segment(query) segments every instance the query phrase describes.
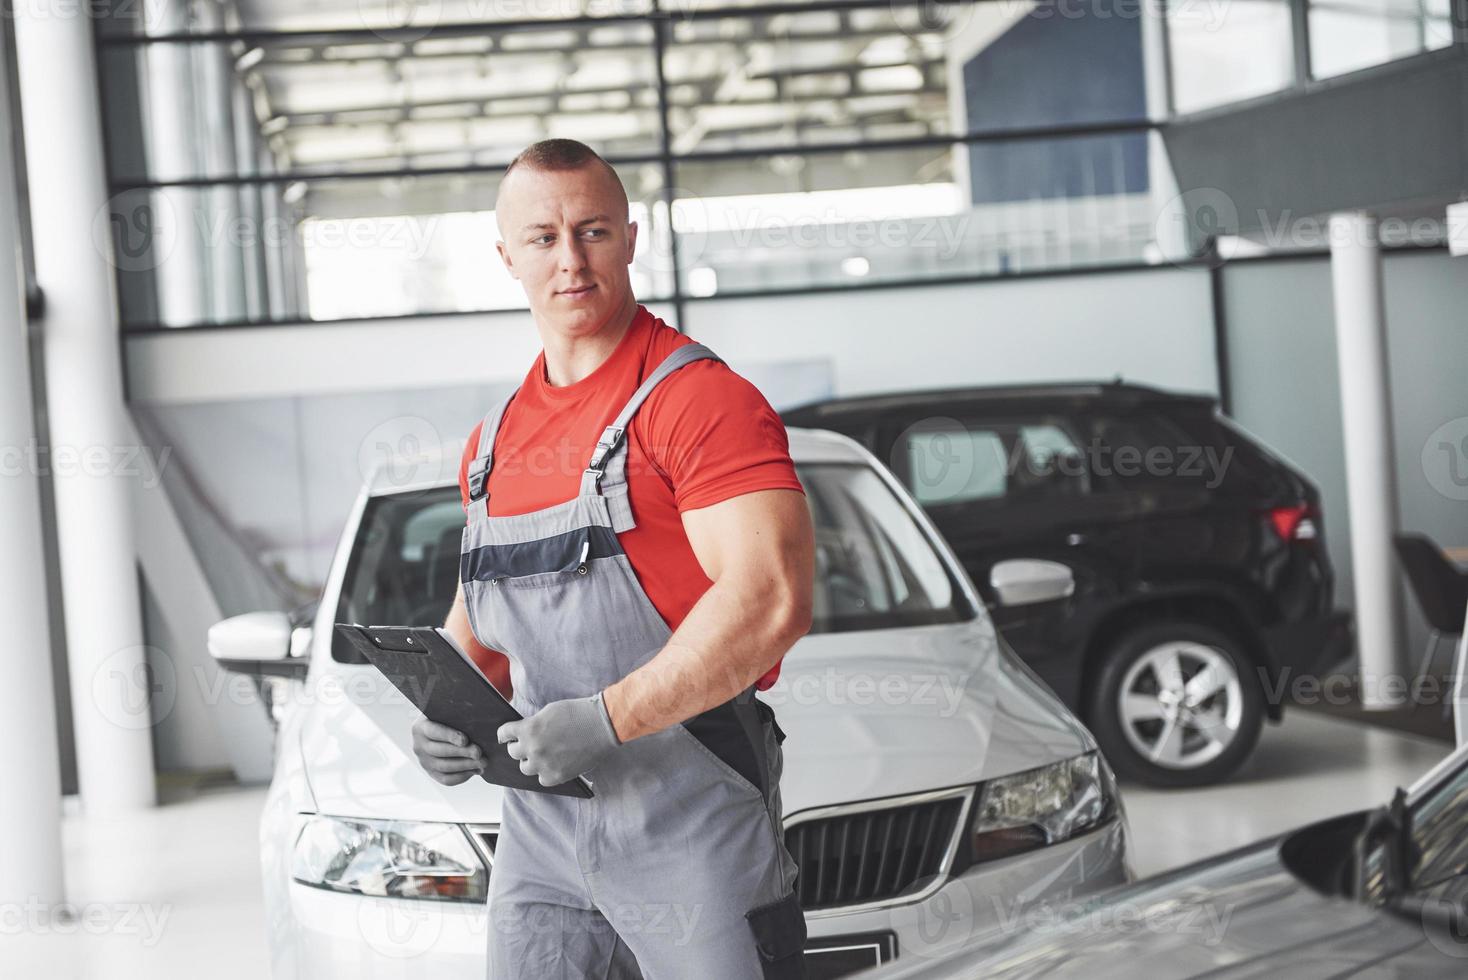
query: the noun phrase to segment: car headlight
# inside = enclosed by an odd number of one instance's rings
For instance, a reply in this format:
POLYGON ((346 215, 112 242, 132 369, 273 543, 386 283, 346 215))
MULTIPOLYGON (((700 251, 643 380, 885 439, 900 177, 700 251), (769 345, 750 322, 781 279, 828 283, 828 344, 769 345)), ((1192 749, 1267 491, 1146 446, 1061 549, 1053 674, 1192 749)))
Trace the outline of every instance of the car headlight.
POLYGON ((488 871, 464 831, 458 824, 383 820, 312 815, 307 818, 293 849, 291 877, 302 884, 343 892, 373 896, 480 902, 487 900, 488 871))
POLYGON ((1088 831, 1109 820, 1116 810, 1114 778, 1097 752, 1093 751, 1055 764, 986 781, 981 785, 970 829, 971 859, 975 864, 1062 842, 1088 831))

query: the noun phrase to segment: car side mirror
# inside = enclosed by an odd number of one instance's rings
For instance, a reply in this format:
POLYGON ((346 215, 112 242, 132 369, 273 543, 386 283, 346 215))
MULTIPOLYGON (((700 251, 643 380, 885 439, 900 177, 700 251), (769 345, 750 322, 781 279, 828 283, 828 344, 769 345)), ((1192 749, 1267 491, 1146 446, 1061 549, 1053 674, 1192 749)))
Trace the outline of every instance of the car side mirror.
POLYGON ((233 672, 257 676, 267 675, 300 678, 305 677, 309 664, 309 627, 293 628, 289 616, 282 612, 253 612, 229 618, 211 626, 208 632, 207 645, 210 654, 221 667, 233 672))
POLYGON ((1075 586, 1074 576, 1069 566, 1058 562, 1036 559, 1011 559, 997 562, 990 571, 990 584, 999 602, 1008 607, 1056 600, 1068 597, 1073 594, 1075 586))

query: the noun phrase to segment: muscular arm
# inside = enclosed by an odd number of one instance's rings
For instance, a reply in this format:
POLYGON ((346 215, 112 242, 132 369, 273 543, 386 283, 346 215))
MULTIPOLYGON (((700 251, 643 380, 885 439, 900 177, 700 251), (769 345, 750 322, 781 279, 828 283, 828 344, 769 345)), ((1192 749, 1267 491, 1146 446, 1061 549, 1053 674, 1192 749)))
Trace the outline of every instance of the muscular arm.
POLYGON ((654 659, 606 689, 602 697, 618 737, 624 742, 666 728, 724 702, 754 683, 810 628, 814 562, 813 532, 805 497, 796 490, 774 489, 744 494, 705 508, 683 512, 683 524, 696 557, 712 583, 654 659))
POLYGON ((508 659, 501 653, 479 643, 470 626, 466 609, 462 583, 459 583, 453 605, 445 621, 444 628, 498 690, 507 698, 513 696, 508 659))

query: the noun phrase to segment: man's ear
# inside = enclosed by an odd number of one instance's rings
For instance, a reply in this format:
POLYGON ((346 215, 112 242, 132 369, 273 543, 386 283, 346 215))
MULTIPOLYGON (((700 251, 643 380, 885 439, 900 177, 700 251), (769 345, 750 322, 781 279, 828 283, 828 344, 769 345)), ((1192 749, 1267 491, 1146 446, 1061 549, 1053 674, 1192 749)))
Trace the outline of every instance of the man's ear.
POLYGON ((512 260, 506 247, 504 241, 496 241, 496 248, 501 259, 505 267, 513 279, 518 280, 518 275, 514 270, 512 260))
POLYGON ((628 241, 626 259, 628 265, 632 264, 634 258, 635 248, 638 230, 638 224, 634 221, 629 221, 627 240, 628 241))

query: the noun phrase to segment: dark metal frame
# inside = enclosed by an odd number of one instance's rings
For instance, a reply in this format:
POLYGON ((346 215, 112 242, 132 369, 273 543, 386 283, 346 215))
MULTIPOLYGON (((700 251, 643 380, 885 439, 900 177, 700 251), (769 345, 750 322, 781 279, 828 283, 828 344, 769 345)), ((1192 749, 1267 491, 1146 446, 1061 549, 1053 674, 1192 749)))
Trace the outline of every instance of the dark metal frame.
MULTIPOLYGON (((659 148, 655 154, 605 155, 616 166, 657 163, 664 179, 660 194, 670 208, 678 164, 748 159, 777 155, 820 156, 856 150, 871 152, 992 142, 1014 142, 1147 132, 1162 128, 1159 122, 1143 119, 1074 125, 1006 129, 906 139, 807 144, 777 144, 748 148, 675 154, 671 145, 669 86, 664 69, 664 54, 673 43, 669 30, 678 19, 751 19, 781 14, 826 11, 932 9, 935 4, 960 9, 970 3, 944 0, 816 0, 806 3, 774 3, 682 13, 664 9, 657 0, 651 0, 648 12, 594 17, 440 24, 432 28, 401 28, 295 31, 253 30, 143 35, 94 31, 94 45, 100 65, 104 50, 163 44, 195 44, 293 42, 303 45, 410 43, 423 39, 587 27, 619 23, 648 23, 651 27, 659 125, 659 148)), ((503 172, 505 164, 339 171, 307 171, 166 179, 118 178, 108 159, 109 194, 175 188, 416 177, 503 172)), ((130 335, 187 329, 335 322, 260 318, 223 324, 203 322, 182 327, 123 322, 122 333, 130 335)), ((648 297, 645 302, 673 304, 681 326, 686 303, 694 298, 685 294, 678 254, 678 234, 671 234, 672 295, 648 297)), ((914 285, 1013 278, 1015 274, 970 274, 944 279, 919 279, 901 284, 914 285)), ((427 313, 365 319, 400 319, 418 316, 479 315, 510 311, 485 311, 471 314, 427 313)), ((842 287, 814 286, 792 292, 820 292, 842 287)), ((889 283, 857 284, 850 288, 889 287, 889 283)), ((1100 268, 1126 269, 1129 262, 1100 268)))

